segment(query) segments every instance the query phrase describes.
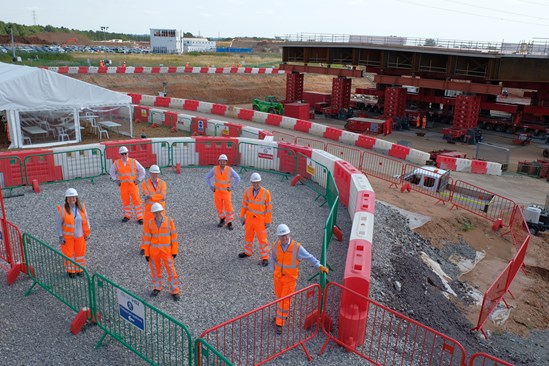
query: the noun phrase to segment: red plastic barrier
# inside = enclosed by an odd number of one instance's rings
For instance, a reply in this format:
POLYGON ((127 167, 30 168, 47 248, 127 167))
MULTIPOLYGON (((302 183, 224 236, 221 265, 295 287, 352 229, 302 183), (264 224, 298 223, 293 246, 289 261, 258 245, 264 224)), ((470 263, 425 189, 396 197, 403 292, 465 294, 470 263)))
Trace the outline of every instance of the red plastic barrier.
POLYGON ((215 73, 218 74, 222 74, 224 72, 224 68, 222 67, 218 67, 215 69, 215 73))
POLYGON ((226 127, 223 131, 223 136, 226 137, 237 137, 241 136, 243 127, 245 127, 242 125, 237 123, 225 122, 224 125, 226 127))
POLYGON ((255 111, 254 110, 244 109, 240 109, 238 114, 237 117, 238 119, 242 120, 246 120, 250 121, 253 119, 255 111))
POLYGON ((343 132, 340 128, 327 127, 323 135, 324 138, 327 138, 332 140, 339 141, 340 138, 343 132))
POLYGON ((337 187, 339 191, 339 198, 341 203, 344 207, 348 207, 349 201, 352 174, 363 174, 351 164, 344 160, 337 160, 334 164, 334 169, 333 176, 337 187))
POLYGON ((58 67, 58 73, 63 74, 68 74, 69 70, 69 67, 67 66, 62 66, 58 67))
POLYGON ((312 122, 298 119, 295 124, 294 129, 295 131, 299 131, 303 132, 308 133, 310 129, 312 126, 312 122))
MULTIPOLYGON (((128 149, 130 158, 133 158, 140 162, 143 167, 147 168, 157 163, 156 154, 153 153, 152 146, 152 140, 148 139, 140 139, 127 140, 105 141, 100 143, 105 146, 105 158, 114 161, 120 157, 118 150, 121 146, 126 146, 128 149)), ((111 168, 108 165, 107 171, 111 168)))
POLYGON ((457 169, 457 158, 451 157, 446 156, 439 154, 436 159, 436 164, 437 168, 454 171, 458 170, 457 169))
POLYGON ((126 94, 129 95, 132 99, 132 104, 140 104, 142 97, 142 95, 140 94, 130 93, 126 94))
POLYGON ((157 96, 153 105, 159 107, 169 107, 169 106, 171 99, 172 98, 166 97, 157 96))
POLYGON ((224 116, 227 110, 227 105, 219 104, 213 104, 212 108, 210 113, 213 114, 224 116))
POLYGON ((144 69, 144 67, 138 66, 140 67, 135 67, 134 70, 134 74, 139 74, 143 73, 144 69))
POLYGON ((148 122, 149 118, 150 111, 150 107, 144 106, 135 106, 134 109, 134 120, 137 122, 148 122))
POLYGON ((486 174, 487 172, 487 163, 486 161, 472 160, 471 163, 471 172, 473 173, 482 174, 486 174))
POLYGON ((195 136, 196 144, 195 148, 197 153, 199 154, 199 166, 218 165, 218 158, 221 153, 227 155, 229 165, 238 165, 238 139, 230 137, 219 137, 199 136, 195 136))
POLYGON ((87 74, 89 71, 89 67, 85 66, 80 66, 78 69, 78 73, 81 74, 87 74))
POLYGON ((406 158, 409 154, 411 150, 409 147, 404 146, 396 144, 392 144, 392 148, 388 151, 388 155, 391 156, 401 159, 405 160, 406 158))
POLYGON ((244 71, 244 73, 252 73, 252 68, 250 67, 246 67, 244 71))
POLYGON ((230 73, 238 73, 238 67, 231 67, 230 69, 230 73))
POLYGON ((160 67, 152 67, 151 70, 151 74, 156 74, 160 73, 160 67))
POLYGON ((126 70, 126 66, 117 66, 116 71, 117 74, 125 74, 126 70))
POLYGON ((265 122, 268 125, 277 126, 279 127, 281 123, 283 116, 274 114, 268 114, 268 115, 265 122))
POLYGON ((193 71, 193 67, 189 67, 187 65, 184 69, 184 73, 192 73, 193 71))
POLYGON ((361 147, 369 149, 373 149, 374 146, 376 141, 376 138, 374 137, 362 135, 360 135, 355 143, 355 145, 361 147))
POLYGON ((298 183, 299 183, 302 177, 298 174, 291 180, 291 182, 290 183, 292 187, 296 185, 298 183))
POLYGON ((17 154, 13 154, 15 153, 11 151, 9 152, 4 152, 0 153, 0 172, 2 175, 5 188, 11 187, 22 186, 25 182, 24 175, 23 162, 23 158, 17 154))
POLYGON ((264 74, 266 72, 266 68, 259 68, 258 70, 258 74, 264 74))
POLYGON ((41 149, 39 150, 11 152, 11 154, 20 157, 24 165, 26 184, 31 184, 34 179, 39 183, 62 180, 62 166, 55 166, 53 155, 53 151, 45 149, 41 149))
POLYGON ((209 69, 208 67, 201 67, 200 69, 200 73, 208 73, 209 69))
POLYGON ((312 157, 312 149, 308 147, 300 146, 284 142, 279 142, 278 145, 279 149, 285 149, 292 150, 295 154, 287 154, 283 152, 279 156, 280 161, 279 170, 286 173, 298 173, 302 176, 308 179, 310 178, 310 174, 307 171, 307 164, 306 160, 298 157, 296 153, 300 153, 310 158, 312 157))
POLYGON ((206 134, 207 127, 208 121, 208 119, 203 117, 192 117, 191 124, 191 131, 193 136, 207 135, 206 134))
POLYGON ((167 127, 172 128, 176 128, 177 122, 177 114, 176 112, 168 111, 164 111, 164 120, 162 124, 167 127))
POLYGON ((185 100, 183 104, 183 109, 186 110, 195 111, 197 110, 199 105, 199 101, 193 100, 185 100))
POLYGON ((108 70, 108 67, 104 66, 99 66, 97 72, 100 74, 107 74, 108 70))
POLYGON ((177 67, 168 67, 168 73, 176 73, 177 71, 177 67))
POLYGON ((355 212, 369 212, 373 214, 375 213, 375 191, 369 191, 363 190, 365 191, 359 191, 357 195, 356 207, 355 212))
POLYGON ((258 138, 261 140, 264 140, 266 136, 273 136, 273 135, 270 131, 264 130, 260 130, 258 134, 258 138))

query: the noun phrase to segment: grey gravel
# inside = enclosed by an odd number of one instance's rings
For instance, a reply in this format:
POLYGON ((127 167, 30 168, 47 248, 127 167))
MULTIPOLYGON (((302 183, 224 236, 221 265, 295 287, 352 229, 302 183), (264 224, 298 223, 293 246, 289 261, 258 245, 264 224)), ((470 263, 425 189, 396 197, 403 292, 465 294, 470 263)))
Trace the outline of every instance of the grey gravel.
MULTIPOLYGON (((122 213, 117 188, 106 175, 94 182, 82 181, 41 185, 41 193, 36 194, 26 187, 15 190, 25 196, 5 199, 7 218, 22 230, 56 246, 55 207, 62 202, 65 189, 75 187, 87 205, 92 225, 92 235, 88 245, 87 263, 89 271, 101 273, 187 326, 193 339, 209 328, 274 300, 272 277, 267 268, 261 266, 256 244, 254 257, 242 260, 236 256, 243 250, 244 231, 237 221, 234 231, 218 228, 212 195, 204 183, 205 169, 184 169, 180 176, 170 168, 163 170, 162 178, 168 182, 167 213, 174 218, 179 233, 180 249, 176 264, 181 284, 181 301, 175 304, 166 292, 153 299, 148 296, 151 289, 149 269, 139 250, 141 227, 133 220, 125 224, 121 223, 122 213)), ((442 294, 440 281, 419 259, 419 252, 426 252, 445 268, 450 268, 447 260, 425 240, 408 228, 409 220, 392 208, 378 202, 376 209, 370 297, 458 340, 465 348, 469 356, 475 352, 484 351, 519 365, 549 364, 548 331, 532 332, 528 339, 509 335, 498 335, 486 340, 468 331, 472 326, 442 294)), ((8 287, 5 276, 0 276, 0 365, 59 365, 77 362, 82 365, 145 365, 144 361, 108 336, 98 350, 93 349, 103 334, 97 326, 89 325, 77 336, 72 335, 69 328, 74 312, 37 285, 27 298, 25 293, 33 282, 23 274, 14 285, 8 287)), ((328 213, 327 205, 321 206, 322 200, 315 201, 316 194, 303 185, 291 187, 289 181, 276 174, 262 173, 264 186, 270 190, 273 198, 273 224, 269 230, 270 243, 274 240, 277 223, 288 223, 294 237, 316 256, 320 256, 324 224, 328 213)), ((351 223, 346 209, 340 206, 337 223, 345 235, 343 243, 333 240, 329 247, 330 281, 342 283, 351 223)), ((326 339, 321 331, 315 339, 306 343, 316 365, 362 365, 366 363, 363 359, 332 344, 321 357, 318 352, 326 339)), ((297 348, 268 363, 272 365, 310 365, 301 348, 297 348)), ((233 194, 233 203, 237 212, 251 172, 242 172, 242 183, 233 194)), ((316 271, 302 262, 298 289, 307 286, 307 281, 316 271)), ((466 243, 458 243, 461 252, 467 254, 466 243)), ((460 284, 456 282, 451 286, 459 292, 460 284)))

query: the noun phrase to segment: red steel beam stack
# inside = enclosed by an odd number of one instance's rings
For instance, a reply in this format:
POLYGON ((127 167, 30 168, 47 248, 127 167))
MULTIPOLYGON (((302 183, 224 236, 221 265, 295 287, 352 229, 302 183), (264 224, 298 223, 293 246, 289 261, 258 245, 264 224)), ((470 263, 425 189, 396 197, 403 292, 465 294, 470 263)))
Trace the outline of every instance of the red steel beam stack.
POLYGON ((481 100, 480 96, 469 96, 461 95, 456 97, 455 102, 454 108, 453 129, 468 129, 477 127, 478 119, 480 111, 480 104, 481 100))
POLYGON ((298 73, 287 73, 286 92, 286 103, 300 102, 303 98, 303 94, 304 74, 298 73))
POLYGON ((385 90, 384 113, 385 117, 391 118, 394 117, 401 117, 405 115, 407 92, 406 88, 396 87, 390 87, 385 90))
POLYGON ((334 110, 338 111, 342 108, 346 109, 350 107, 351 83, 351 79, 343 77, 334 78, 332 82, 332 89, 331 106, 334 110))

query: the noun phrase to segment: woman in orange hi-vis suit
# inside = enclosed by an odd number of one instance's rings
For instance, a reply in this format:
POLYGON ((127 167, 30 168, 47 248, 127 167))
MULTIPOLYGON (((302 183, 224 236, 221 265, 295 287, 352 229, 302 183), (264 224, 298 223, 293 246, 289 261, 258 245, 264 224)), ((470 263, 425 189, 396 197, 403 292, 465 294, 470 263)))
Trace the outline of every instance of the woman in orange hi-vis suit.
POLYGON ((225 154, 221 154, 218 159, 219 165, 211 169, 206 176, 206 182, 214 193, 214 200, 216 209, 218 214, 219 222, 218 227, 223 227, 227 222, 227 227, 229 230, 233 230, 232 222, 234 219, 234 212, 232 204, 232 195, 231 190, 235 188, 240 182, 240 177, 233 168, 227 166, 227 157, 225 154), (214 179, 212 184, 212 178, 214 179))
POLYGON ((239 254, 239 258, 246 258, 253 255, 253 249, 254 235, 257 236, 260 249, 260 255, 263 267, 268 265, 269 249, 267 235, 267 230, 271 223, 272 219, 272 213, 271 196, 269 191, 261 186, 261 177, 259 173, 253 173, 250 178, 251 187, 245 190, 242 201, 242 206, 240 216, 242 225, 245 225, 245 243, 244 252, 239 254))
MULTIPOLYGON (((77 191, 73 188, 68 188, 65 194, 65 203, 57 208, 58 213, 57 226, 57 230, 62 252, 66 257, 70 258, 83 267, 85 266, 86 242, 90 234, 90 226, 85 206, 79 199, 77 191)), ((65 260, 64 264, 69 277, 82 276, 83 272, 82 268, 75 265, 72 262, 65 260)))
POLYGON ((142 181, 145 177, 145 170, 141 164, 135 159, 129 158, 128 155, 129 151, 125 146, 121 146, 119 149, 120 158, 114 162, 109 171, 112 180, 116 182, 120 188, 120 195, 123 207, 124 215, 122 222, 126 222, 130 220, 132 216, 131 204, 132 204, 135 212, 138 223, 141 225, 143 224, 143 215, 141 199, 140 199, 138 183, 142 181))
POLYGON ((162 289, 162 267, 163 265, 167 273, 170 292, 175 302, 180 300, 178 275, 175 268, 174 261, 178 253, 178 237, 173 219, 170 218, 163 214, 164 208, 158 203, 154 203, 151 208, 153 218, 147 221, 143 228, 143 234, 144 254, 145 258, 149 264, 153 286, 152 297, 156 297, 162 289))
MULTIPOLYGON (((320 272, 325 273, 329 272, 325 266, 321 265, 319 261, 297 242, 289 239, 290 230, 288 226, 284 224, 280 224, 277 228, 278 241, 273 246, 271 252, 271 270, 273 274, 275 295, 278 300, 294 292, 299 274, 299 264, 301 260, 307 260, 310 264, 319 269, 320 272)), ((284 324, 290 313, 290 298, 277 303, 277 314, 275 320, 277 334, 281 334, 284 324)))
MULTIPOLYGON (((142 182, 141 187, 142 194, 144 198, 144 221, 146 222, 154 217, 151 211, 152 205, 155 203, 160 203, 165 210, 165 202, 167 187, 166 182, 159 178, 160 168, 156 165, 152 165, 149 169, 150 178, 147 179, 142 182)), ((144 255, 144 249, 142 244, 141 247, 141 254, 144 255)))

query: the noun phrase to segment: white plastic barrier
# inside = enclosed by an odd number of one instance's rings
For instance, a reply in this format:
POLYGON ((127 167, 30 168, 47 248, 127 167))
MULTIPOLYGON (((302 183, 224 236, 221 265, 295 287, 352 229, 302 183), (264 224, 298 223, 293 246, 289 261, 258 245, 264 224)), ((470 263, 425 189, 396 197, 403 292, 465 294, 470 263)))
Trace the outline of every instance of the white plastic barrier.
POLYGON ((240 153, 240 165, 263 170, 270 170, 279 171, 280 159, 278 156, 277 142, 272 141, 258 140, 250 138, 243 138, 241 137, 237 139, 244 144, 239 145, 240 153))
MULTIPOLYGON (((311 159, 324 166, 328 169, 333 177, 335 161, 342 160, 329 153, 322 150, 316 149, 312 149, 312 154, 311 159)), ((317 165, 315 171, 314 175, 313 180, 320 184, 324 188, 326 188, 326 181, 327 173, 321 167, 317 165)))
POLYGON ((151 74, 152 70, 152 68, 150 67, 143 67, 143 74, 151 74))
POLYGON ((206 113, 210 113, 212 109, 213 105, 213 103, 205 102, 200 101, 197 108, 197 112, 206 113))
POLYGON ((199 165, 199 155, 196 151, 196 147, 195 140, 190 137, 184 137, 180 138, 168 138, 162 140, 167 140, 171 143, 172 149, 172 161, 174 165, 179 163, 183 166, 199 165))
POLYGON ((176 127, 179 131, 180 130, 188 132, 191 132, 192 120, 193 115, 182 114, 178 114, 177 117, 177 123, 176 127))
POLYGON ((456 158, 456 171, 461 172, 471 172, 472 161, 468 159, 458 158, 456 158))
POLYGON ((125 74, 134 74, 135 72, 135 67, 131 66, 127 66, 125 72, 125 74))
POLYGON ((79 67, 77 66, 72 66, 68 68, 68 73, 71 74, 78 74, 79 67))
POLYGON ((374 144, 373 150, 387 154, 389 150, 391 150, 393 143, 390 142, 385 140, 380 139, 376 139, 375 143, 374 144))
POLYGON ((359 136, 358 134, 347 131, 343 131, 342 134, 339 139, 339 142, 350 145, 355 146, 356 141, 358 140, 359 136))
POLYGON ((248 125, 243 125, 241 136, 244 137, 248 138, 259 139, 259 133, 263 130, 258 128, 247 126, 248 125))
POLYGON ((309 131, 309 134, 316 136, 323 137, 325 132, 326 132, 327 126, 320 124, 316 123, 312 123, 311 127, 309 131))
POLYGON ((88 74, 97 74, 98 72, 98 67, 94 66, 90 66, 89 68, 88 66, 88 74))
POLYGON ((502 174, 502 165, 501 163, 491 162, 487 162, 487 173, 488 175, 492 175, 501 176, 502 174))
POLYGON ((179 98, 170 98, 169 107, 169 108, 173 108, 182 109, 185 99, 179 98))
POLYGON ((225 121, 213 119, 209 119, 207 122, 206 135, 209 136, 223 136, 223 131, 225 128, 225 121))
MULTIPOLYGON (((92 150, 83 150, 75 153, 75 146, 71 146, 69 147, 59 147, 54 149, 55 154, 53 154, 55 165, 63 167, 63 179, 67 180, 79 178, 91 175, 102 175, 102 167, 101 154, 94 154, 92 150)), ((98 144, 85 145, 85 149, 98 149, 104 152, 104 145, 98 144)))
POLYGON ((254 111, 254 115, 252 119, 252 121, 265 124, 269 114, 267 113, 256 111, 254 111))
POLYGON ((154 106, 154 104, 156 100, 156 96, 144 95, 143 95, 140 102, 141 105, 150 106, 154 106))
POLYGON ((372 244, 374 223, 374 214, 367 212, 358 212, 353 215, 353 221, 350 238, 350 241, 354 240, 359 239, 367 241, 372 244))
POLYGON ((428 160, 430 160, 430 154, 426 152, 415 149, 411 149, 405 160, 419 165, 425 165, 428 160))
POLYGON ((280 127, 292 130, 294 130, 297 120, 294 118, 287 117, 283 117, 281 122, 280 127))
POLYGON ((349 203, 347 208, 349 213, 350 217, 352 217, 356 211, 356 203, 358 195, 358 192, 363 191, 373 191, 373 189, 367 178, 364 174, 352 174, 351 179, 350 191, 349 196, 349 203))

